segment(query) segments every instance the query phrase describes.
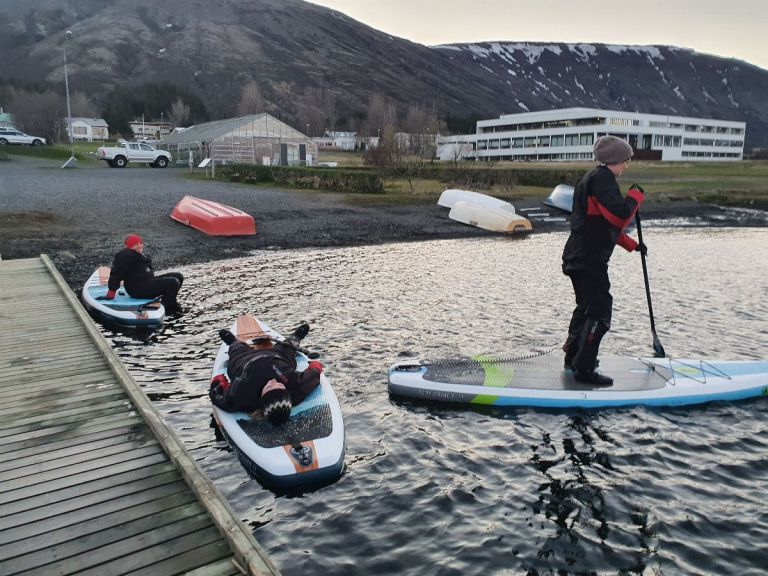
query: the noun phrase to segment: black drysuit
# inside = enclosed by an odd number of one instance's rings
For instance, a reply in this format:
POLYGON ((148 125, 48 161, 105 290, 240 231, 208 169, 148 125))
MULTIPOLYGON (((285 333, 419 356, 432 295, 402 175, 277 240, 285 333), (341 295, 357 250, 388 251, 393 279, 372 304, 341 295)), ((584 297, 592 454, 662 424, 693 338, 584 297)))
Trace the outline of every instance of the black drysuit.
POLYGON ((264 387, 271 379, 275 379, 285 386, 290 395, 292 405, 296 406, 301 402, 316 388, 320 381, 320 370, 311 367, 300 373, 296 372, 296 349, 288 343, 278 342, 269 348, 255 349, 241 341, 237 341, 229 345, 228 352, 227 375, 231 384, 223 394, 211 394, 211 400, 218 407, 231 412, 252 412, 261 408, 261 394, 264 387), (244 378, 246 365, 256 363, 247 369, 248 379, 244 378))
POLYGON ((177 306, 177 295, 183 283, 183 274, 173 272, 154 276, 151 258, 132 249, 124 248, 115 255, 112 265, 108 285, 109 291, 117 291, 122 281, 126 291, 132 298, 151 298, 162 297, 163 303, 168 307, 173 308, 177 306))
POLYGON ((634 188, 629 191, 626 197, 622 196, 614 174, 605 165, 600 165, 585 175, 575 188, 572 214, 570 223, 571 231, 562 255, 562 270, 572 281, 576 302, 568 330, 568 338, 564 347, 566 354, 566 364, 572 363, 574 368, 584 373, 591 373, 594 368, 601 339, 610 328, 612 312, 612 300, 608 270, 608 264, 617 243, 628 251, 637 249, 637 243, 624 232, 644 199, 642 192, 634 188))

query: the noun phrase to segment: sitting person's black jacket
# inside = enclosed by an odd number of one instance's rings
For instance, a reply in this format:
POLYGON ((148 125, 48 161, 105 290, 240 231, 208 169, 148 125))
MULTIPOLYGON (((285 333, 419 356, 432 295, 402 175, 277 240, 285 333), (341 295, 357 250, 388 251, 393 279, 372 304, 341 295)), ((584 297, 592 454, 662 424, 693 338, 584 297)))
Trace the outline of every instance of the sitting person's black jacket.
POLYGON ((154 276, 151 257, 138 252, 129 248, 123 248, 114 256, 108 283, 108 287, 110 291, 117 291, 120 287, 120 282, 123 282, 126 290, 129 294, 149 280, 151 280, 154 276))

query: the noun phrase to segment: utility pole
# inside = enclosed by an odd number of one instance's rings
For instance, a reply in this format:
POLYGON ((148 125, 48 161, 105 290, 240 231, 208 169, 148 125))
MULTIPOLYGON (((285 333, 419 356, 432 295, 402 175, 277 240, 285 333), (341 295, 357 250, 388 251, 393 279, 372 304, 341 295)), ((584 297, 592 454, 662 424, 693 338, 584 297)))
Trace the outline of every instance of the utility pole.
POLYGON ((68 130, 71 152, 71 156, 60 168, 73 168, 78 164, 74 154, 74 142, 72 121, 70 99, 68 80, 67 60, 66 53, 66 43, 72 35, 71 31, 67 29, 65 36, 65 42, 62 48, 64 59, 64 71, 67 107, 68 119, 68 130))

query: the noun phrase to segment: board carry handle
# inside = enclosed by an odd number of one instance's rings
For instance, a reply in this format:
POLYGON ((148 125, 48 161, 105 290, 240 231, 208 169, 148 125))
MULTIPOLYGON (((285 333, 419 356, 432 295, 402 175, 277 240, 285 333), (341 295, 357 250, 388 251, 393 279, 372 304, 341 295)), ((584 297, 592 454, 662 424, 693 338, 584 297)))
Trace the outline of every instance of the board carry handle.
MULTIPOLYGON (((641 250, 641 259, 649 314, 653 343, 654 357, 661 358, 665 358, 665 352, 656 333, 653 309, 650 291, 646 259, 645 253, 641 250)), ((640 211, 638 210, 635 215, 639 243, 643 245, 640 211)))

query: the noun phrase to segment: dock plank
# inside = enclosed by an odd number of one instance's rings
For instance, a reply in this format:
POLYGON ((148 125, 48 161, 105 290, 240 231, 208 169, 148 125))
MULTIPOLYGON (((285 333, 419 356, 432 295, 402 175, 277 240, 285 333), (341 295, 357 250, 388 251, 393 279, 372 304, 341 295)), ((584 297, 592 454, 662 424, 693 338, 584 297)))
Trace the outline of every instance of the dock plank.
POLYGON ((0 262, 0 433, 0 574, 155 574, 164 576, 186 573, 198 576, 273 575, 279 572, 167 425, 125 368, 47 257, 0 262))

